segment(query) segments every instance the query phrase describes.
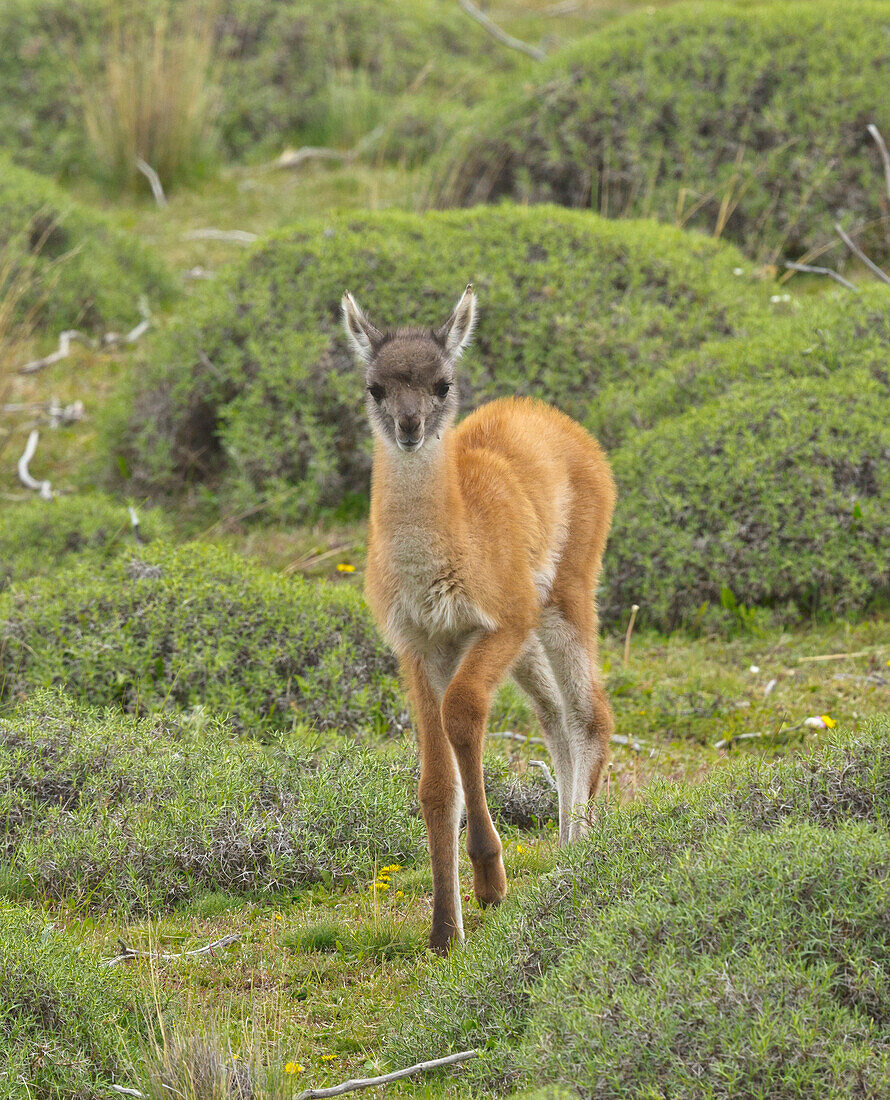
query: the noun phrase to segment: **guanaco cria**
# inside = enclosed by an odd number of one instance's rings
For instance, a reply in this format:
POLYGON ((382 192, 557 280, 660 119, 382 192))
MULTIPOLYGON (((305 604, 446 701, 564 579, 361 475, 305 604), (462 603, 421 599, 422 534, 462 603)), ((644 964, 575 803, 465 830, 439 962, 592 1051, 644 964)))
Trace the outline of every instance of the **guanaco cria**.
POLYGON ((483 781, 482 750, 490 703, 497 685, 509 672, 530 697, 539 717, 554 765, 558 787, 560 843, 582 836, 608 755, 613 719, 598 670, 595 590, 615 500, 615 487, 608 462, 598 443, 578 424, 552 407, 526 397, 497 400, 478 408, 457 427, 452 426, 458 407, 456 364, 471 339, 476 315, 475 294, 470 284, 446 322, 437 329, 378 330, 348 292, 341 301, 346 334, 365 371, 367 411, 375 438, 366 588, 371 609, 399 657, 416 716, 421 757, 420 800, 428 832, 434 890, 430 948, 443 954, 463 933, 458 867, 458 832, 464 799, 467 817, 467 850, 473 866, 475 896, 482 905, 499 903, 507 893, 501 842, 488 811, 483 781))

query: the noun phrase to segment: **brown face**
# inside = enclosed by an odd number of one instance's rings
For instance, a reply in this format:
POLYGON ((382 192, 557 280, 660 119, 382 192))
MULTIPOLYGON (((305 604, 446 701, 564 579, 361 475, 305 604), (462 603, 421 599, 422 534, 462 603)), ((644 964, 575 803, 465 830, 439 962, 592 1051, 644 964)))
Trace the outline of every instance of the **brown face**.
POLYGON ((427 439, 438 438, 457 411, 457 395, 452 364, 446 359, 444 347, 428 332, 402 331, 386 337, 367 367, 366 378, 368 414, 373 427, 405 452, 419 450, 427 439))
POLYGON ((366 368, 367 409, 372 426, 377 434, 404 452, 417 452, 427 442, 439 438, 457 413, 458 397, 454 377, 455 364, 470 341, 475 321, 475 298, 472 285, 468 285, 447 321, 437 329, 403 329, 384 333, 369 321, 350 293, 346 292, 341 303, 346 334, 358 359, 366 368))

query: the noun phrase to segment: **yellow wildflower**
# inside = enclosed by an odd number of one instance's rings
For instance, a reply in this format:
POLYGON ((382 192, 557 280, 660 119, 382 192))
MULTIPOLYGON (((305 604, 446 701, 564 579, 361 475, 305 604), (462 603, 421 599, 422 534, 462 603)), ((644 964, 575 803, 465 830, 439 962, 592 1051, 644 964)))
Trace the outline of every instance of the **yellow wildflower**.
POLYGON ((836 727, 836 721, 829 716, 830 715, 825 714, 820 716, 823 722, 827 728, 832 729, 836 727))
POLYGON ((397 898, 401 898, 404 897, 404 891, 400 890, 397 890, 394 896, 397 898))
POLYGON ((274 920, 283 921, 283 916, 279 913, 277 912, 273 914, 273 918, 274 920))
POLYGON ((384 891, 390 889, 390 884, 387 882, 374 881, 376 882, 372 883, 370 888, 373 890, 382 890, 384 891))
POLYGON ((355 566, 347 563, 338 563, 336 568, 339 572, 346 573, 351 573, 355 572, 355 566))
POLYGON ((329 1053, 322 1055, 322 1061, 329 1062, 337 1059, 339 1055, 329 1053))
POLYGON ((285 1064, 285 1072, 288 1074, 300 1074, 304 1072, 304 1066, 297 1062, 290 1061, 285 1064))
POLYGON ((525 847, 521 844, 517 843, 516 848, 517 853, 522 855, 525 851, 525 847))

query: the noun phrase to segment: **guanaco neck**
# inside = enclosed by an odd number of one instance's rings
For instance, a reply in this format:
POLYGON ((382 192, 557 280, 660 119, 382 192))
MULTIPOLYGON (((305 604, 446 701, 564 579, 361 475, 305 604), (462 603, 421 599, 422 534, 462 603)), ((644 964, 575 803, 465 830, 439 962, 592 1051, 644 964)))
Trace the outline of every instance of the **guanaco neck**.
POLYGON ((425 529, 433 537, 453 544, 463 540, 464 510, 459 485, 453 432, 449 427, 440 438, 427 441, 418 452, 400 453, 378 438, 375 442, 372 476, 371 515, 372 526, 378 539, 387 539, 399 528, 425 529))

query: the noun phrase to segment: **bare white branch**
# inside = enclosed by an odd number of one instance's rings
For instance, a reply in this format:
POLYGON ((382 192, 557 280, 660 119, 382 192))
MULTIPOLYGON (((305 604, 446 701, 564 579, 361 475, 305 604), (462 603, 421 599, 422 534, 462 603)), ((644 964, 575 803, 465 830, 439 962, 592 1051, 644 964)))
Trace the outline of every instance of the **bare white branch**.
POLYGON ((179 959, 185 957, 212 953, 216 949, 229 945, 241 939, 241 933, 233 933, 198 949, 177 953, 163 953, 137 950, 129 947, 125 944, 121 943, 122 954, 104 961, 101 965, 105 967, 110 967, 138 957, 147 957, 166 961, 179 959))
POLYGON ((544 761, 536 760, 531 760, 527 762, 529 768, 533 767, 540 770, 549 787, 554 791, 558 791, 558 786, 548 766, 544 761))
POLYGON ((92 346, 92 341, 84 334, 76 330, 64 330, 59 337, 58 348, 54 353, 28 363, 19 368, 18 373, 23 375, 35 373, 62 360, 70 355, 72 342, 78 342, 88 346, 92 346))
POLYGON ((885 283, 890 284, 890 276, 885 272, 867 256, 843 229, 838 223, 834 225, 835 230, 849 250, 855 255, 880 279, 885 283))
POLYGON ((157 205, 162 208, 167 207, 167 200, 159 177, 156 171, 141 157, 137 157, 135 163, 138 170, 147 178, 157 205))
POLYGON ((229 243, 251 244, 259 239, 258 235, 251 232, 240 230, 223 230, 210 227, 185 232, 181 235, 183 240, 210 240, 229 243))
POLYGON ((506 33, 496 24, 470 0, 458 0, 459 5, 467 14, 481 25, 487 32, 504 46, 526 54, 536 60, 541 61, 546 57, 545 51, 539 47, 533 46, 506 33))
POLYGON ((890 199, 890 153, 887 148, 886 144, 877 126, 873 124, 868 124, 867 130, 877 144, 883 165, 886 187, 888 199, 890 199))
POLYGON ((333 160, 348 164, 354 161, 366 151, 384 133, 384 127, 381 123, 367 134, 350 150, 338 150, 327 147, 318 147, 308 146, 295 150, 286 151, 270 166, 279 169, 294 169, 313 159, 333 160))
POLYGON ((143 1097, 145 1094, 136 1089, 121 1086, 114 1084, 110 1084, 110 1089, 118 1094, 133 1097, 143 1097))
POLYGON ((459 1063, 478 1056, 478 1051, 468 1050, 441 1058, 424 1062, 384 1075, 371 1078, 353 1079, 329 1088, 309 1089, 298 1094, 294 1100, 321 1100, 342 1095, 346 1093, 380 1086, 434 1069, 459 1063))
POLYGON ((853 291, 857 291, 857 287, 838 273, 831 269, 822 266, 818 266, 788 261, 785 261, 784 266, 788 269, 797 272, 817 274, 829 277, 844 287, 853 291))
POLYGON ((29 435, 24 452, 18 461, 18 475, 21 482, 27 488, 39 492, 42 499, 49 501, 54 498, 49 480, 39 481, 32 476, 29 470, 29 464, 34 455, 39 439, 39 433, 35 428, 29 435))

